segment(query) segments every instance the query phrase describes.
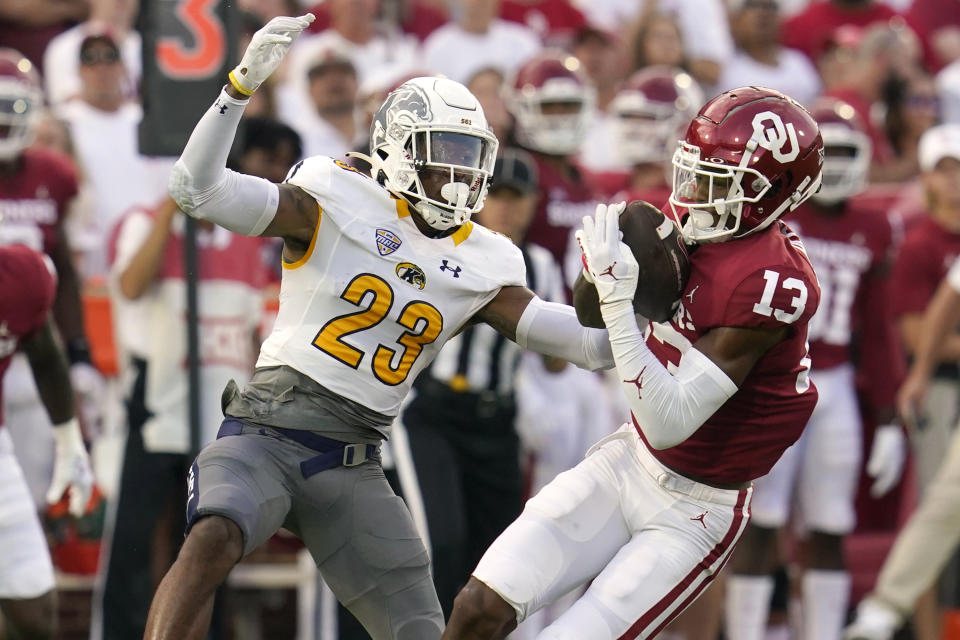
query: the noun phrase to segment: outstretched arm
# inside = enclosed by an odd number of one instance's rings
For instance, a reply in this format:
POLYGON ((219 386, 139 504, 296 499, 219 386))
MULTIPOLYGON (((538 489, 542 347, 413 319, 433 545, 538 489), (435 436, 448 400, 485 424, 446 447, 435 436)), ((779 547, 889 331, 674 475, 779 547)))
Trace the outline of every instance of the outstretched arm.
POLYGON ((311 13, 298 18, 276 17, 255 34, 240 63, 229 75, 230 83, 198 123, 171 174, 169 188, 170 194, 184 212, 196 218, 209 220, 234 232, 250 236, 266 235, 283 237, 301 243, 309 243, 318 217, 316 203, 297 187, 275 184, 260 178, 225 169, 227 157, 241 117, 250 95, 278 66, 293 40, 315 19, 311 13), (302 206, 305 198, 311 199, 311 206, 302 206))
POLYGON ((944 345, 960 320, 960 260, 957 260, 951 268, 946 278, 939 286, 918 325, 917 339, 913 362, 906 379, 897 394, 897 407, 902 417, 911 425, 915 423, 915 417, 925 396, 930 377, 941 360, 944 345))
POLYGON ((786 327, 766 328, 722 327, 708 332, 684 353, 675 374, 671 374, 647 346, 643 334, 647 321, 638 322, 632 304, 636 288, 639 268, 630 249, 620 242, 618 224, 620 206, 599 205, 594 218, 584 217, 584 230, 576 232, 598 293, 604 322, 608 329, 612 351, 621 383, 633 413, 649 444, 657 450, 673 447, 687 439, 735 393, 753 367, 766 351, 785 337, 786 327))
POLYGON ((587 328, 580 324, 572 307, 542 300, 526 287, 512 286, 503 288, 492 301, 477 314, 478 318, 492 326, 505 336, 522 346, 545 355, 568 361, 582 368, 591 370, 608 369, 614 365, 606 330, 587 328))

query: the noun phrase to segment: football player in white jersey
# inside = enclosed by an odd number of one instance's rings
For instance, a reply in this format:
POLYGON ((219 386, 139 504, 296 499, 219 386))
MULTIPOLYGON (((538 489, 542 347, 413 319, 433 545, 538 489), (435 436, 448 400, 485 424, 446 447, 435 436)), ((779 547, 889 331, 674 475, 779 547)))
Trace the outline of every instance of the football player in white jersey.
POLYGON ((461 84, 442 78, 413 78, 388 96, 371 123, 370 176, 330 157, 311 157, 297 164, 282 185, 226 170, 225 161, 247 99, 278 65, 295 37, 314 20, 310 15, 276 18, 254 36, 230 83, 199 122, 171 175, 170 193, 186 213, 246 235, 280 236, 284 241, 280 308, 273 332, 263 345, 253 378, 242 390, 231 384, 222 398, 226 417, 216 440, 201 452, 188 475, 188 533, 179 557, 154 596, 145 636, 151 640, 201 638, 206 634, 214 591, 237 561, 284 526, 299 535, 310 550, 325 581, 375 640, 428 640, 440 638, 444 620, 430 577, 428 556, 403 503, 388 486, 379 463, 378 447, 417 374, 430 362, 445 341, 472 322, 486 322, 522 346, 593 369, 613 366, 607 331, 582 328, 571 307, 544 302, 526 288, 523 257, 509 239, 470 222, 470 216, 482 207, 498 144, 475 97, 461 84))

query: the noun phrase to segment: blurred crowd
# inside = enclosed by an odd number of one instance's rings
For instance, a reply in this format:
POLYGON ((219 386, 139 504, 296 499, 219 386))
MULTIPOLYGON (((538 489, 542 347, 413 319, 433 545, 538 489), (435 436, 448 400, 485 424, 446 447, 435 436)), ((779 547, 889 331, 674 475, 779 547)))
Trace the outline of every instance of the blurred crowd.
MULTIPOLYGON (((303 157, 365 151, 372 115, 389 92, 411 77, 440 74, 464 83, 478 97, 503 149, 487 205, 477 220, 530 249, 528 267, 541 278, 531 284, 544 299, 567 300, 581 261, 572 233, 599 202, 642 199, 665 207, 671 191, 673 153, 684 128, 706 100, 727 89, 753 84, 783 91, 835 127, 839 173, 824 176, 823 206, 846 203, 887 229, 869 268, 883 281, 885 303, 864 310, 888 329, 879 339, 855 316, 850 327, 864 441, 832 443, 868 451, 874 428, 887 422, 876 409, 889 403, 919 337, 921 315, 960 249, 960 121, 960 4, 955 0, 323 0, 237 0, 241 29, 237 58, 257 29, 276 16, 312 12, 318 18, 248 105, 230 167, 277 182, 303 157)), ((63 232, 85 300, 85 329, 99 380, 75 378, 106 512, 91 638, 136 638, 154 585, 177 550, 188 460, 182 256, 183 217, 165 194, 173 160, 139 153, 141 50, 137 0, 8 0, 0 4, 0 44, 30 59, 44 106, 31 120, 33 147, 69 158, 76 183, 64 199, 63 232)), ((450 343, 417 387, 419 395, 403 419, 409 423, 394 453, 398 487, 431 541, 441 602, 448 614, 453 596, 490 541, 519 513, 523 498, 581 458, 587 447, 629 417, 616 388, 597 376, 512 350, 478 330, 450 343), (431 463, 440 457, 457 461, 445 476, 431 463), (477 420, 456 421, 462 407, 477 420)), ((279 246, 200 227, 201 358, 204 368, 203 442, 215 437, 222 383, 250 375, 259 341, 269 331, 281 273, 279 246)), ((865 482, 856 504, 859 536, 879 535, 884 550, 925 486, 933 480, 960 413, 960 347, 954 334, 945 348, 918 428, 911 433, 915 472, 878 500, 865 482)), ((51 466, 52 437, 43 430, 27 371, 20 367, 5 378, 5 419, 38 506, 42 505, 51 466)), ((668 632, 679 638, 713 640, 721 634, 721 587, 668 632)), ((872 586, 882 558, 847 542, 846 570, 853 575, 851 606, 872 586)), ((921 601, 912 633, 923 640, 940 638, 938 604, 960 604, 955 584, 921 601)), ((802 566, 815 553, 785 533, 770 548, 778 566, 802 566)), ((769 625, 789 628, 785 602, 799 597, 786 576, 778 584, 769 625)), ((5 203, 0 190, 0 243, 31 242, 5 203)), ((826 309, 849 310, 840 274, 832 283, 820 275, 826 309)), ((71 562, 74 548, 54 558, 63 570, 93 571, 98 562, 71 562)), ((532 619, 514 637, 533 637, 543 620, 532 619)), ((821 317, 821 340, 831 326, 821 317)))

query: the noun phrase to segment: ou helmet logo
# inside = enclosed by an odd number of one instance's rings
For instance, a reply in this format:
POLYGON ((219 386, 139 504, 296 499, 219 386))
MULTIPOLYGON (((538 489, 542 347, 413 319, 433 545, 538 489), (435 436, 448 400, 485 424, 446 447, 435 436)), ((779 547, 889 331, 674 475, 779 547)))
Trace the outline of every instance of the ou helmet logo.
POLYGON ((761 147, 771 151, 775 159, 782 163, 790 162, 797 158, 800 151, 795 128, 792 123, 785 124, 779 115, 771 111, 767 111, 756 114, 752 122, 754 131, 753 136, 761 147), (789 143, 788 151, 784 151, 784 146, 789 143), (766 126, 768 123, 773 126, 766 126))

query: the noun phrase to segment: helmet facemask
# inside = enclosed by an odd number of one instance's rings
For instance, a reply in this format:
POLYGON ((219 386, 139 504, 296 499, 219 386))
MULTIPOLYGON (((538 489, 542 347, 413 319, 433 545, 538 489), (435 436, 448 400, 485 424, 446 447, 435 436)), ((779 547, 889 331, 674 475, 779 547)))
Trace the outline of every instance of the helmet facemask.
POLYGON ((822 183, 820 189, 813 197, 816 202, 828 206, 841 202, 861 192, 866 186, 871 154, 871 144, 869 138, 861 132, 853 130, 843 125, 827 123, 820 126, 824 144, 824 160, 822 170, 822 183))
POLYGON ((30 87, 12 78, 0 78, 0 161, 8 161, 18 156, 33 140, 33 126, 42 104, 42 96, 38 89, 30 87))
POLYGON ((515 134, 523 145, 533 150, 552 155, 569 155, 578 152, 588 130, 594 102, 594 95, 591 88, 581 85, 569 78, 556 78, 548 80, 540 90, 519 90, 510 103, 510 109, 517 122, 515 134))
MULTIPOLYGON (((680 226, 685 240, 698 243, 723 241, 735 235, 740 228, 744 203, 752 204, 760 200, 771 187, 770 181, 756 170, 745 166, 733 166, 712 160, 701 160, 699 147, 680 141, 672 160, 673 169, 672 190, 669 200, 674 217, 680 226), (744 189, 745 180, 754 196, 747 196, 744 189), (688 214, 686 220, 681 219, 684 213, 688 214)), ((751 154, 747 153, 743 157, 748 161, 751 154)))

